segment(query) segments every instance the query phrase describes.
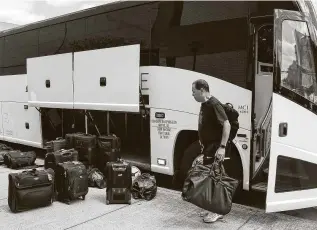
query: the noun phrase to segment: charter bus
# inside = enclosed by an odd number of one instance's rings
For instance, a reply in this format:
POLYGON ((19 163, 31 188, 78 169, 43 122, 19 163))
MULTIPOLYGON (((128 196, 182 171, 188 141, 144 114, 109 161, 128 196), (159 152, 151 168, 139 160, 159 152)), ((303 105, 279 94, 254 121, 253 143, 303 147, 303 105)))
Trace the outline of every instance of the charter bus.
POLYGON ((43 149, 46 142, 69 133, 82 132, 97 134, 96 126, 103 135, 114 134, 120 137, 122 143, 121 154, 123 159, 142 169, 175 177, 187 171, 199 154, 199 148, 197 130, 200 105, 193 99, 191 89, 193 81, 204 78, 209 84, 213 95, 223 103, 230 102, 239 113, 240 127, 225 161, 232 175, 241 180, 241 189, 248 191, 254 190, 266 193, 266 212, 275 212, 317 206, 317 146, 316 142, 317 126, 316 46, 317 42, 316 1, 222 1, 180 1, 144 2, 121 1, 116 3, 107 4, 0 32, 0 139, 5 142, 43 149))

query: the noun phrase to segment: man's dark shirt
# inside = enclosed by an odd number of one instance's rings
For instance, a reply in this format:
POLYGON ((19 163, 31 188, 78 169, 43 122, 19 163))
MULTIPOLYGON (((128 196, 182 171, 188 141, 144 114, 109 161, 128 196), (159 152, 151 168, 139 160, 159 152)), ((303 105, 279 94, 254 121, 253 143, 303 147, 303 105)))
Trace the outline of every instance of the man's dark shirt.
POLYGON ((211 97, 209 100, 201 104, 200 112, 199 117, 199 121, 198 132, 200 140, 204 146, 216 142, 220 144, 222 137, 223 126, 224 122, 228 119, 223 107, 219 100, 218 101, 215 97, 211 97))

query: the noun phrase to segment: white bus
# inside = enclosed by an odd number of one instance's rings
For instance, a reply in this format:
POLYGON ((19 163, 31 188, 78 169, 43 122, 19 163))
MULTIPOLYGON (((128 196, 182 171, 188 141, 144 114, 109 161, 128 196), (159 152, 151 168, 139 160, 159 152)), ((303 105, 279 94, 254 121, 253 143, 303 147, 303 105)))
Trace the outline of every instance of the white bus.
POLYGON ((102 134, 114 133, 122 139, 122 158, 143 169, 171 176, 187 171, 199 153, 197 135, 199 104, 193 99, 191 90, 192 82, 198 79, 205 79, 210 85, 212 95, 224 103, 231 102, 238 111, 240 127, 227 161, 232 175, 242 180, 242 189, 267 192, 266 211, 273 212, 317 206, 317 181, 314 175, 317 170, 317 145, 315 141, 317 131, 317 115, 316 54, 317 42, 316 1, 277 1, 241 2, 191 1, 135 2, 128 1, 104 5, 59 17, 0 32, 0 137, 2 141, 40 148, 44 148, 47 141, 63 136, 67 133, 82 132, 96 134, 96 128, 82 111, 90 112, 102 134))

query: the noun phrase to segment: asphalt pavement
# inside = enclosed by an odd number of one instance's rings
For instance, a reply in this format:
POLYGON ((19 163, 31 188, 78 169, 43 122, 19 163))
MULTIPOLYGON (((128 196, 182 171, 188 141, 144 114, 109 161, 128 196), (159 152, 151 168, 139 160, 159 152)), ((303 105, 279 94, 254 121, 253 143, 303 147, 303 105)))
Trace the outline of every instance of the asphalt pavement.
MULTIPOLYGON (((251 230, 267 229, 282 230, 317 229, 317 221, 292 216, 280 213, 266 214, 262 209, 246 206, 239 204, 233 204, 232 211, 221 221, 211 224, 205 224, 198 215, 201 209, 181 199, 181 192, 159 187, 155 198, 151 201, 137 200, 132 199, 132 205, 106 205, 106 193, 105 189, 90 188, 85 200, 78 200, 74 201, 69 205, 55 201, 52 205, 19 213, 11 213, 7 203, 8 189, 8 173, 18 171, 9 169, 4 166, 0 166, 0 181, 1 185, 0 194, 0 229, 16 230, 53 229, 84 229, 82 230, 92 229, 96 230, 101 229, 202 229, 251 230)), ((37 160, 37 163, 43 163, 42 160, 37 160)))

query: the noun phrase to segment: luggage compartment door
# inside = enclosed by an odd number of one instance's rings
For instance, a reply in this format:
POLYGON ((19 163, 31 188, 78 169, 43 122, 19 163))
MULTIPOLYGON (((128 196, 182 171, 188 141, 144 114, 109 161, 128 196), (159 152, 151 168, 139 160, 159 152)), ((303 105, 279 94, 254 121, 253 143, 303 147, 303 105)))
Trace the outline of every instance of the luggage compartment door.
POLYGON ((33 107, 29 107, 27 103, 13 103, 14 117, 16 134, 15 138, 16 138, 18 143, 39 148, 42 148, 42 138, 41 121, 41 117, 40 113, 37 109, 33 107))
POLYGON ((139 112, 139 94, 140 78, 139 74, 140 62, 140 45, 130 45, 125 46, 78 52, 74 52, 74 108, 77 109, 100 110, 134 112, 139 112))
POLYGON ((0 95, 1 101, 6 102, 28 102, 27 81, 27 76, 26 74, 23 74, 19 75, 8 75, 0 76, 0 95))
POLYGON ((14 115, 14 111, 13 106, 14 102, 2 102, 2 114, 3 140, 16 143, 14 127, 14 118, 13 120, 14 115))
POLYGON ((29 107, 27 101, 26 103, 10 102, 2 102, 3 106, 2 111, 3 118, 4 140, 10 142, 21 144, 38 148, 42 148, 42 141, 41 122, 40 113, 33 107, 29 107))
POLYGON ((27 59, 27 72, 28 94, 28 102, 31 107, 62 108, 71 109, 73 108, 73 79, 72 75, 73 67, 73 53, 65 53, 67 54, 62 54, 32 58, 27 59))

